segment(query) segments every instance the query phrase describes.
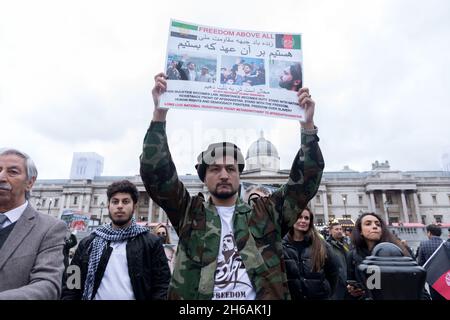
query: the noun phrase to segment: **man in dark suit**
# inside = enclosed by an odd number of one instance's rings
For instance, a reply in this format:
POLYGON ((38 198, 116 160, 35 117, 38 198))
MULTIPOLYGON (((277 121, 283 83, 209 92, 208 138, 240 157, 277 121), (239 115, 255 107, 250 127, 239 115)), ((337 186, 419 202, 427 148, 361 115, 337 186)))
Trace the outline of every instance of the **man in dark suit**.
POLYGON ((64 267, 63 262, 63 250, 66 227, 64 223, 50 216, 40 213, 33 209, 27 201, 30 195, 30 191, 37 177, 37 170, 31 158, 23 152, 13 149, 0 149, 0 300, 33 299, 58 299, 61 291, 61 281, 64 267))
POLYGON ((435 251, 441 244, 444 241, 440 238, 442 231, 440 227, 433 224, 429 224, 426 228, 428 240, 421 241, 419 248, 418 257, 417 257, 419 265, 423 266, 425 263, 432 255, 435 251))

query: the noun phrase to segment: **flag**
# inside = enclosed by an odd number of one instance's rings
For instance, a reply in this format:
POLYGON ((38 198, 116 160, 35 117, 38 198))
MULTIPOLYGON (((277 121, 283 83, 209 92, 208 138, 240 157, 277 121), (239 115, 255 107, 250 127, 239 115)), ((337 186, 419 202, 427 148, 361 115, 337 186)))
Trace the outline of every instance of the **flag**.
POLYGON ((299 35, 298 35, 276 34, 275 39, 276 37, 276 48, 291 49, 301 49, 301 39, 300 35, 299 35))
POLYGON ((450 241, 444 241, 433 254, 426 262, 424 266, 427 272, 427 283, 441 295, 447 300, 450 300, 450 241))
POLYGON ((192 33, 197 31, 198 30, 198 26, 179 22, 175 21, 172 21, 172 27, 171 36, 176 37, 194 40, 197 40, 197 35, 192 33))

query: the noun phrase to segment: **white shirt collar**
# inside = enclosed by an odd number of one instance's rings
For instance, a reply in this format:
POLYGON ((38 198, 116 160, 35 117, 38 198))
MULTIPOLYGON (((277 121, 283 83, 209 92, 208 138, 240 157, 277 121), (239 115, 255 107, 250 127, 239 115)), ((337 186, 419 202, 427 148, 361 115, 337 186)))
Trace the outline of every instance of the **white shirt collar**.
POLYGON ((4 213, 8 218, 11 224, 16 222, 21 216, 25 210, 28 205, 28 201, 24 201, 26 202, 22 205, 4 213))

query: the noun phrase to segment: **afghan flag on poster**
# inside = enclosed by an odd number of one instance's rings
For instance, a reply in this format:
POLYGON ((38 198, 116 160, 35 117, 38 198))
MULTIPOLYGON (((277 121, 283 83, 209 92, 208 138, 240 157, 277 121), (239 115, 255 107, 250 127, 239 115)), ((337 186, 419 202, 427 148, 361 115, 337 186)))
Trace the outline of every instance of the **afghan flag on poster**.
POLYGON ((431 286, 441 295, 447 300, 450 300, 450 241, 444 241, 427 261, 424 266, 427 272, 427 276, 426 281, 431 286))
POLYGON ((184 38, 192 40, 197 40, 197 35, 195 34, 198 30, 198 26, 175 21, 172 21, 171 30, 171 36, 175 37, 184 38))
POLYGON ((295 35, 281 34, 277 34, 275 35, 276 41, 276 48, 289 49, 301 49, 301 37, 299 34, 295 35))

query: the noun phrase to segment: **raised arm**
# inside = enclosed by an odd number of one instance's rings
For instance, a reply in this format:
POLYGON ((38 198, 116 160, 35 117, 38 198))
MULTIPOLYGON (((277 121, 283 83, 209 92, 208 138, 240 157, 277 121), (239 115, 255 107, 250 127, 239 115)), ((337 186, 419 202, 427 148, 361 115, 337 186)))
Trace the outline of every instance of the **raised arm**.
POLYGON ((315 103, 312 99, 308 88, 301 88, 298 93, 299 104, 305 111, 305 120, 300 122, 301 128, 301 147, 294 159, 289 177, 288 182, 272 195, 271 200, 275 202, 276 210, 279 214, 278 221, 281 226, 281 230, 282 234, 286 233, 289 228, 294 224, 298 216, 307 205, 310 200, 314 197, 319 187, 324 167, 324 160, 318 142, 317 129, 314 125, 314 119, 315 103))
POLYGON ((152 93, 154 105, 154 109, 152 121, 157 122, 165 122, 168 109, 163 109, 159 107, 160 105, 160 98, 162 94, 166 91, 167 87, 167 80, 166 82, 167 76, 162 72, 161 72, 154 77, 155 81, 155 84, 152 90, 152 93))
POLYGON ((168 145, 165 128, 166 122, 167 109, 163 109, 159 108, 160 98, 167 88, 167 76, 163 73, 159 73, 155 78, 155 85, 152 92, 155 107, 152 121, 144 139, 143 147, 143 151, 140 157, 140 174, 146 189, 151 198, 165 211, 175 229, 178 231, 179 223, 184 217, 185 210, 190 200, 189 194, 184 186, 178 177, 175 166, 172 160, 168 145))

